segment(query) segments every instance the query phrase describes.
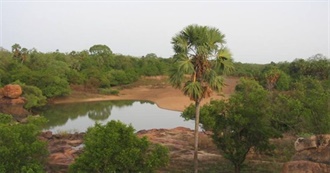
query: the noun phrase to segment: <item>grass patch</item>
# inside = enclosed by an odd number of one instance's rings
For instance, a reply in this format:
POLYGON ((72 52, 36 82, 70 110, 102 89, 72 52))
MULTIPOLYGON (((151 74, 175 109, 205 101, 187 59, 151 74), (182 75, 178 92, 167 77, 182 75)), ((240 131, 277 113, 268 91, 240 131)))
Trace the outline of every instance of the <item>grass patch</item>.
POLYGON ((157 88, 162 88, 168 85, 169 85, 168 78, 167 76, 149 76, 151 77, 143 76, 145 77, 141 77, 140 79, 133 83, 123 86, 121 87, 126 88, 132 88, 142 86, 151 86, 157 88))
POLYGON ((109 95, 118 95, 119 94, 119 90, 114 89, 110 88, 99 88, 99 92, 100 94, 109 95))

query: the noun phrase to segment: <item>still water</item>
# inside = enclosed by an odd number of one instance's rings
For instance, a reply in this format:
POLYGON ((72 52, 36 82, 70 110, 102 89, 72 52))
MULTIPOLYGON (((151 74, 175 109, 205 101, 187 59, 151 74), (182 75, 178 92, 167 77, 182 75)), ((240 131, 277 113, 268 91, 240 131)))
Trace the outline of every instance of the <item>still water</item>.
POLYGON ((126 124, 131 124, 135 129, 137 131, 144 129, 161 128, 174 128, 179 126, 186 127, 193 129, 194 127, 194 121, 186 121, 180 116, 181 112, 162 109, 152 102, 140 101, 105 101, 101 102, 75 103, 65 104, 49 105, 44 107, 40 110, 39 114, 45 117, 48 121, 45 130, 49 130, 55 133, 66 131, 67 132, 82 132, 86 131, 88 127, 95 126, 93 125, 97 122, 105 125, 108 121, 115 120, 119 120, 126 124))

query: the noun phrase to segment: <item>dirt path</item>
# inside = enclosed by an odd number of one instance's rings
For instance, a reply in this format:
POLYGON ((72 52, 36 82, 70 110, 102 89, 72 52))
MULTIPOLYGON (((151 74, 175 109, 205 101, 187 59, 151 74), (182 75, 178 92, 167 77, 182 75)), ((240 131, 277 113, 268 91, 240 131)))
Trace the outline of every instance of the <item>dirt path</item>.
MULTIPOLYGON (((151 101, 157 104, 161 108, 167 109, 171 110, 182 111, 193 102, 179 90, 167 85, 161 87, 157 87, 150 85, 144 85, 136 87, 127 89, 120 90, 119 96, 109 95, 103 95, 80 92, 75 91, 71 96, 60 98, 54 99, 52 103, 58 104, 62 103, 83 102, 99 101, 112 100, 146 100, 151 101)), ((236 85, 238 81, 238 78, 227 78, 225 81, 226 86, 223 89, 222 95, 215 93, 209 98, 203 100, 202 104, 208 103, 212 99, 221 99, 228 96, 233 93, 236 85)), ((159 79, 160 81, 163 79, 159 79)))

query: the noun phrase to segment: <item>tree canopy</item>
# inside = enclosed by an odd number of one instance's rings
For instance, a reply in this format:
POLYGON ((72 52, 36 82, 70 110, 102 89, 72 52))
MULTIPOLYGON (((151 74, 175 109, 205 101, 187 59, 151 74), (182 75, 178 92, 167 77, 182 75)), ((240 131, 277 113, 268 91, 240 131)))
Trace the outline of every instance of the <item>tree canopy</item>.
POLYGON ((79 172, 81 173, 98 172, 154 172, 158 168, 167 164, 169 160, 168 149, 158 144, 153 144, 148 141, 146 137, 140 138, 137 137, 132 126, 128 126, 118 121, 111 121, 104 126, 97 124, 93 127, 89 128, 84 138, 84 151, 70 168, 70 172, 79 172))
POLYGON ((10 115, 2 114, 0 112, 0 172, 7 173, 32 172, 44 172, 44 164, 46 160, 48 153, 47 147, 45 142, 41 141, 37 138, 40 132, 41 132, 42 124, 45 123, 45 119, 38 117, 29 117, 28 122, 23 124, 18 123, 12 120, 12 118, 10 115))

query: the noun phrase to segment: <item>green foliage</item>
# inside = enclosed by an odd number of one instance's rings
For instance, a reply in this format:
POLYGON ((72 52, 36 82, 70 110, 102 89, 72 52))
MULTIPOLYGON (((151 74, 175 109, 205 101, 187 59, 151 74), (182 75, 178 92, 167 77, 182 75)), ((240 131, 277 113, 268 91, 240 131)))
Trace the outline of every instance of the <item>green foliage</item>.
POLYGON ((41 130, 41 125, 45 123, 45 119, 38 117, 29 117, 28 122, 23 124, 20 124, 11 120, 10 115, 0 114, 0 119, 6 121, 0 121, 0 155, 5 157, 0 157, 0 172, 8 173, 31 172, 44 172, 43 166, 47 157, 48 152, 47 150, 46 143, 41 141, 37 138, 41 130))
POLYGON ((119 91, 115 89, 109 88, 100 88, 99 91, 101 94, 110 95, 118 95, 119 93, 119 91))
POLYGON ((172 38, 172 42, 175 53, 173 57, 173 67, 170 71, 170 76, 169 81, 174 87, 182 89, 183 93, 195 102, 195 123, 194 146, 194 169, 196 173, 198 170, 198 131, 200 108, 200 103, 203 98, 211 96, 212 90, 220 91, 224 84, 220 75, 229 71, 232 69, 232 65, 231 54, 228 48, 225 47, 225 36, 216 28, 205 26, 193 25, 189 25, 172 38), (186 75, 189 75, 191 79, 187 79, 186 75))
POLYGON ((293 84, 292 82, 291 90, 284 92, 273 92, 271 96, 269 97, 271 104, 269 108, 271 115, 272 126, 282 132, 286 132, 288 131, 296 133, 311 133, 315 134, 330 133, 330 113, 329 108, 330 92, 327 88, 322 81, 317 80, 310 77, 306 78, 302 77, 300 80, 296 80, 293 84))
POLYGON ((302 80, 298 81, 294 84, 295 92, 293 96, 299 100, 307 110, 306 109, 307 113, 305 113, 304 121, 305 125, 304 125, 306 132, 317 134, 330 133, 330 113, 329 109, 330 97, 330 90, 323 87, 322 83, 318 80, 311 78, 303 78, 302 80))
POLYGON ((248 63, 234 62, 233 65, 235 70, 229 73, 228 75, 232 76, 243 77, 252 77, 259 78, 257 77, 261 76, 261 72, 265 65, 259 64, 252 64, 248 63))
POLYGON ((153 75, 163 75, 167 73, 171 63, 170 59, 165 59, 158 57, 154 54, 148 54, 144 57, 140 58, 126 55, 114 54, 108 46, 99 44, 93 46, 88 50, 84 50, 80 52, 72 51, 69 53, 62 53, 58 51, 46 53, 39 52, 35 49, 28 50, 21 47, 18 43, 12 46, 12 52, 0 50, 0 85, 2 86, 18 80, 27 85, 38 87, 47 98, 51 98, 59 96, 64 96, 70 94, 70 85, 84 85, 86 89, 108 88, 112 86, 122 85, 126 85, 136 81, 142 75, 148 76, 153 75))
MULTIPOLYGON (((234 164, 236 172, 239 172, 240 168, 243 163, 248 152, 253 148, 257 152, 267 152, 272 150, 272 146, 269 142, 269 138, 273 137, 277 137, 280 135, 270 125, 268 114, 265 110, 259 108, 266 107, 266 95, 264 90, 256 87, 251 87, 251 90, 246 90, 242 92, 239 92, 232 96, 226 104, 225 102, 225 109, 221 111, 221 114, 215 118, 215 127, 213 130, 213 138, 217 146, 223 153, 225 158, 229 159, 234 164)), ((249 86, 244 88, 250 88, 249 86)))
POLYGON ((152 53, 148 54, 144 57, 141 58, 139 62, 139 73, 144 76, 152 76, 163 75, 168 73, 168 70, 171 65, 170 61, 167 59, 160 58, 155 54, 152 53))
POLYGON ((111 55, 112 53, 111 49, 108 46, 99 44, 97 45, 93 45, 95 46, 90 47, 89 52, 93 55, 111 55))
POLYGON ((86 79, 85 80, 85 75, 83 73, 79 73, 77 70, 73 69, 71 71, 70 69, 70 73, 69 71, 67 76, 68 78, 68 82, 71 84, 83 84, 86 79))
MULTIPOLYGON (((201 107, 201 119, 200 121, 204 129, 213 131, 213 139, 219 150, 221 150, 224 157, 232 162, 235 167, 235 172, 239 172, 248 152, 252 149, 261 153, 272 151, 273 147, 269 142, 270 137, 279 137, 278 131, 271 126, 270 115, 268 112, 268 93, 258 82, 253 80, 241 79, 240 84, 237 86, 236 93, 231 96, 228 101, 222 100, 214 100, 207 104, 201 107)), ((192 119, 193 110, 191 106, 183 112, 182 116, 188 119, 192 119)))
POLYGON ((169 162, 168 149, 158 144, 151 144, 145 137, 139 138, 134 134, 134 130, 132 126, 128 126, 118 121, 111 121, 104 125, 96 124, 95 127, 89 128, 84 139, 85 139, 85 143, 84 152, 79 157, 74 164, 70 166, 70 172, 81 172, 79 173, 88 172, 154 172, 155 169, 161 166, 165 166, 169 162))
POLYGON ((43 106, 47 103, 46 97, 44 96, 43 96, 42 92, 39 88, 34 86, 26 85, 25 84, 20 82, 21 81, 16 81, 13 83, 19 84, 22 88, 22 92, 23 90, 22 96, 26 99, 26 103, 23 108, 30 109, 34 107, 38 107, 43 106))
POLYGON ((330 60, 326 57, 320 54, 316 54, 308 59, 308 60, 301 59, 297 59, 290 63, 289 67, 288 67, 290 75, 294 78, 306 77, 310 77, 321 80, 325 80, 329 79, 330 71, 330 60))
POLYGON ((231 62, 231 55, 229 50, 224 45, 225 43, 224 36, 218 29, 205 26, 193 25, 189 25, 174 37, 172 39, 173 48, 176 54, 173 58, 174 61, 173 68, 170 75, 170 82, 173 86, 181 88, 183 83, 186 83, 182 89, 185 94, 195 101, 199 101, 211 92, 211 88, 217 90, 222 87, 222 83, 212 81, 220 74, 216 73, 219 69, 223 71, 232 67, 231 62), (192 78, 187 81, 184 74, 189 74, 192 78), (210 77, 215 75, 215 77, 210 77))
POLYGON ((282 71, 280 71, 280 76, 278 80, 277 81, 275 88, 278 90, 282 91, 286 91, 290 89, 291 79, 289 75, 282 71))
POLYGON ((112 86, 119 85, 123 85, 131 83, 137 80, 138 78, 137 73, 136 73, 133 71, 126 71, 126 72, 122 70, 111 70, 111 71, 107 73, 107 78, 109 79, 110 83, 112 86))
POLYGON ((48 98, 50 98, 58 96, 64 96, 70 94, 71 90, 69 86, 69 84, 66 79, 64 79, 58 76, 53 76, 49 75, 46 73, 42 74, 37 74, 38 78, 34 78, 31 82, 32 85, 34 82, 35 86, 36 86, 41 89, 43 94, 48 98))
POLYGON ((305 127, 308 124, 304 124, 305 120, 305 117, 308 117, 308 112, 304 105, 300 100, 289 95, 281 94, 274 93, 272 96, 272 106, 270 107, 271 119, 272 126, 278 130, 284 133, 289 131, 294 132, 304 131, 305 127))

